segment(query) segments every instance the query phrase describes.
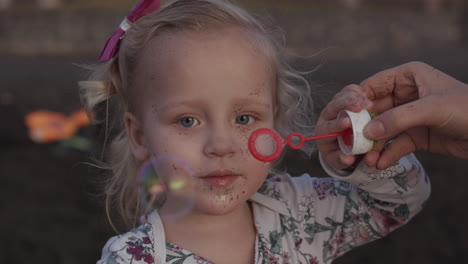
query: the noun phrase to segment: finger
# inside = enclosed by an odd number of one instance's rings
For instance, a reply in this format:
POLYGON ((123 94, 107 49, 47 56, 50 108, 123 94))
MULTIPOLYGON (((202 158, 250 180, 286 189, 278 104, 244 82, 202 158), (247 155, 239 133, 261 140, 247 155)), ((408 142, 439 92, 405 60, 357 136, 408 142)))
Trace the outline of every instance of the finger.
POLYGON ((364 128, 364 135, 371 139, 376 139, 391 138, 413 127, 424 126, 435 126, 443 120, 441 113, 442 111, 437 110, 432 106, 437 105, 433 101, 431 97, 426 97, 419 100, 391 109, 372 119, 364 128))
POLYGON ((364 88, 367 93, 368 98, 371 100, 382 98, 392 94, 395 87, 395 82, 396 74, 398 71, 397 67, 393 68, 379 72, 361 82, 360 86, 364 88))
POLYGON ((384 112, 397 106, 398 105, 394 105, 394 101, 392 97, 391 96, 387 96, 382 98, 376 99, 373 102, 373 106, 367 109, 369 110, 377 114, 377 115, 384 112))
POLYGON ((330 126, 328 130, 328 133, 332 133, 341 132, 351 127, 352 125, 351 119, 347 116, 343 116, 345 117, 341 117, 338 119, 333 120, 335 121, 330 121, 330 126))
MULTIPOLYGON (((355 156, 348 156, 344 154, 341 150, 339 146, 336 138, 325 138, 317 140, 317 145, 320 151, 323 155, 328 164, 334 168, 341 169, 346 168, 352 165, 355 160, 355 156)), ((330 133, 339 132, 343 131, 351 126, 351 120, 347 117, 339 119, 323 122, 316 130, 316 134, 325 134, 330 133)))
POLYGON ((368 98, 372 100, 378 99, 390 95, 398 97, 398 100, 403 100, 407 99, 406 103, 415 99, 403 96, 409 93, 417 95, 418 90, 414 75, 415 70, 419 68, 421 63, 412 62, 379 72, 363 81, 360 85, 367 93, 368 98))
POLYGON ((439 71, 431 66, 424 63, 414 61, 378 73, 365 80, 360 84, 366 91, 371 101, 388 96, 392 97, 393 103, 395 105, 401 105, 418 99, 434 92, 436 93, 441 91, 442 87, 449 87, 456 84, 455 83, 449 84, 446 82, 458 81, 449 76, 444 73, 439 71))
MULTIPOLYGON (((319 150, 324 156, 330 155, 330 153, 334 153, 341 150, 340 149, 337 139, 333 137, 334 138, 330 137, 331 138, 324 138, 316 140, 316 143, 319 150)), ((317 132, 317 134, 323 135, 328 133, 324 132, 317 132)), ((333 160, 339 159, 338 158, 338 157, 334 157, 333 160)), ((351 123, 351 121, 348 122, 351 123)), ((316 130, 319 131, 321 130, 316 130)))
MULTIPOLYGON (((336 133, 344 131, 350 127, 351 127, 351 120, 347 117, 337 119, 328 121, 324 121, 322 120, 319 125, 318 123, 315 129, 315 135, 324 135, 332 133, 336 133)), ((336 148, 337 144, 337 140, 336 137, 328 137, 330 138, 326 138, 318 139, 316 140, 317 144, 320 148, 320 151, 324 152, 324 148, 325 144, 331 144, 336 148)))
POLYGON ((335 169, 341 170, 350 167, 355 162, 356 158, 355 156, 348 156, 341 152, 341 150, 337 149, 336 150, 329 152, 328 155, 324 155, 324 157, 329 166, 335 169))
POLYGON ((368 108, 372 106, 372 102, 367 98, 366 93, 363 92, 361 87, 354 85, 350 85, 345 87, 342 91, 336 94, 332 100, 323 110, 321 114, 321 117, 327 120, 335 119, 339 112, 345 109, 353 111, 358 112, 364 108, 368 108))
POLYGON ((345 155, 343 152, 339 151, 338 158, 339 156, 340 165, 339 169, 344 169, 349 167, 353 165, 356 160, 356 156, 352 155, 345 155))
POLYGON ((380 152, 375 150, 372 150, 365 154, 363 159, 367 166, 372 167, 376 167, 377 163, 378 160, 380 156, 380 152))
POLYGON ((378 159, 380 156, 388 140, 388 139, 384 140, 380 140, 376 142, 374 142, 374 145, 370 151, 364 156, 364 160, 368 166, 373 167, 375 167, 378 159))
MULTIPOLYGON (((339 148, 336 138, 322 138, 324 139, 320 139, 316 140, 316 144, 318 148, 319 151, 323 154, 324 158, 327 157, 333 153, 334 153, 339 150, 339 148)), ((338 158, 334 156, 333 160, 338 158)), ((330 163, 328 159, 326 161, 330 163)))
POLYGON ((387 168, 399 160, 404 156, 409 154, 415 151, 417 147, 412 138, 407 133, 403 133, 395 138, 387 145, 385 150, 381 154, 376 167, 381 170, 387 168))

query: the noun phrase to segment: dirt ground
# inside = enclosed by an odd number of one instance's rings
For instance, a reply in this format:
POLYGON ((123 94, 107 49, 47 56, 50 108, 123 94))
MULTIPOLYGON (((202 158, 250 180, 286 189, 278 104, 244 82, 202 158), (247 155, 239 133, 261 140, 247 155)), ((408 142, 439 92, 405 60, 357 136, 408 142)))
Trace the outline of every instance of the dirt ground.
MULTIPOLYGON (((86 77, 86 73, 74 64, 95 62, 93 56, 76 56, 62 57, 28 57, 6 56, 0 57, 0 95, 2 124, 0 128, 0 215, 0 263, 67 263, 94 263, 100 256, 100 252, 107 239, 114 234, 107 223, 96 183, 102 176, 83 162, 89 161, 89 153, 65 148, 57 144, 37 145, 27 141, 21 119, 23 114, 34 110, 44 109, 69 113, 79 108, 80 104, 76 82, 86 77)), ((417 154, 430 176, 433 186, 433 194, 426 208, 412 222, 383 239, 367 245, 347 254, 334 263, 342 264, 353 263, 406 263, 421 264, 450 263, 468 263, 468 227, 463 224, 468 222, 468 191, 468 161, 449 157, 424 153, 417 154)), ((310 69, 321 63, 322 67, 307 78, 317 83, 317 91, 314 96, 317 102, 317 112, 336 90, 346 84, 357 83, 379 70, 412 60, 421 60, 429 63, 468 83, 468 49, 451 48, 443 51, 403 58, 373 58, 357 61, 328 61, 322 57, 300 65, 305 69, 310 69)), ((288 168, 293 173, 307 171, 316 176, 324 176, 316 161, 307 163, 292 157, 288 168)), ((93 127, 79 132, 87 137, 94 134, 93 127)))

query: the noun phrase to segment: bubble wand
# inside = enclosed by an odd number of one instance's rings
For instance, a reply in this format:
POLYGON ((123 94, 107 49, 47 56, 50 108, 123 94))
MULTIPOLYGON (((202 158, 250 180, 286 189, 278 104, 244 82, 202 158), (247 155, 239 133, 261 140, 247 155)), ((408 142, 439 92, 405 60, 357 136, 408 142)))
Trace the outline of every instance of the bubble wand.
POLYGON ((261 128, 254 131, 249 138, 248 145, 251 154, 257 159, 264 162, 272 162, 279 158, 286 144, 293 149, 298 149, 302 148, 305 142, 308 141, 333 137, 337 137, 340 148, 346 155, 353 155, 366 153, 371 150, 375 143, 374 141, 366 138, 363 134, 363 128, 371 119, 370 113, 366 110, 356 113, 345 110, 338 114, 337 118, 341 118, 345 116, 349 117, 351 121, 351 127, 341 132, 315 136, 305 137, 299 133, 293 132, 288 135, 284 141, 278 133, 271 129, 265 128, 261 128), (298 139, 298 143, 294 144, 293 140, 298 139))

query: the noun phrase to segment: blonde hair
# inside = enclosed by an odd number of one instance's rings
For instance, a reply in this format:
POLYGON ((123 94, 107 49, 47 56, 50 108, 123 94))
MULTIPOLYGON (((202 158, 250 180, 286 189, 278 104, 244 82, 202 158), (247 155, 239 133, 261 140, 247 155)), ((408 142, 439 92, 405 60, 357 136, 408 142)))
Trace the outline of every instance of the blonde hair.
MULTIPOLYGON (((100 167, 112 171, 112 175, 106 185, 105 192, 106 198, 105 207, 111 224, 115 228, 110 213, 111 209, 116 209, 126 226, 135 226, 139 216, 145 213, 139 204, 136 192, 136 174, 140 164, 135 160, 130 150, 126 133, 123 124, 123 112, 132 110, 131 97, 136 96, 131 93, 133 70, 141 55, 143 49, 148 41, 165 33, 189 31, 199 31, 213 28, 230 27, 234 26, 246 30, 252 38, 252 44, 256 45, 271 60, 276 77, 275 103, 277 111, 275 115, 275 128, 283 137, 293 130, 305 135, 311 134, 313 111, 309 84, 301 75, 288 64, 281 32, 268 27, 242 9, 226 0, 176 0, 166 5, 159 10, 145 16, 132 25, 123 39, 118 55, 109 61, 96 67, 88 81, 79 82, 82 93, 82 97, 87 109, 91 113, 96 110, 97 106, 105 105, 105 116, 106 128, 109 120, 113 120, 112 131, 116 132, 110 143, 109 155, 105 157, 106 163, 102 162, 100 167), (114 114, 116 118, 108 118, 114 114)), ((311 147, 305 152, 311 152, 311 147)), ((106 135, 111 132, 105 131, 106 135)))

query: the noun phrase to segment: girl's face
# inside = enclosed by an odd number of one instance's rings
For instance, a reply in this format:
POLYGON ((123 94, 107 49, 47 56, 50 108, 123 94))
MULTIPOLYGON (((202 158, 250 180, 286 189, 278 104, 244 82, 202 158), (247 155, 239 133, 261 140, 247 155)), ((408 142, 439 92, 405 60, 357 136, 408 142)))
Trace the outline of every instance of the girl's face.
MULTIPOLYGON (((274 107, 273 103, 275 80, 270 61, 260 51, 255 49, 245 32, 234 28, 223 30, 191 33, 185 32, 164 35, 150 41, 145 49, 135 72, 133 89, 139 93, 134 103, 136 116, 126 113, 126 125, 134 155, 137 159, 144 160, 152 157, 169 156, 182 160, 194 170, 195 201, 194 212, 203 214, 218 215, 229 213, 255 193, 266 178, 269 167, 251 156, 247 142, 251 132, 258 128, 273 128, 274 118, 274 107)), ((169 196, 163 208, 170 205, 171 197, 169 196)))

